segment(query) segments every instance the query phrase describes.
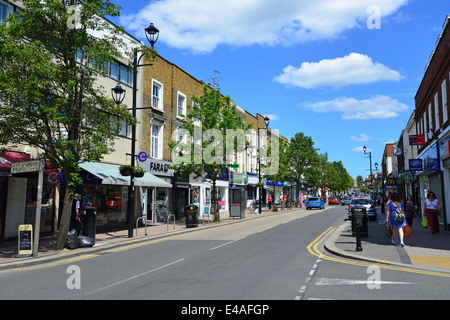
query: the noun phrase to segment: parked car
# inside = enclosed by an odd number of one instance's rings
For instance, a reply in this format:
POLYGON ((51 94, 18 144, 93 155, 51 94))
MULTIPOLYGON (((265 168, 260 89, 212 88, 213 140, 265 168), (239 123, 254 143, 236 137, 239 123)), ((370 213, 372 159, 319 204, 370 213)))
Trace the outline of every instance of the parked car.
POLYGON ((366 213, 367 217, 371 220, 376 220, 377 218, 376 210, 373 201, 368 198, 363 197, 359 198, 355 198, 351 201, 349 206, 348 209, 348 216, 351 221, 351 211, 352 207, 357 206, 364 206, 366 209, 366 213))
POLYGON ((339 199, 335 197, 331 198, 330 197, 328 201, 330 205, 333 204, 339 204, 339 199))
POLYGON ((351 197, 344 197, 341 201, 341 205, 347 205, 347 207, 350 203, 352 199, 351 197))
POLYGON ((325 208, 325 202, 323 201, 318 197, 310 197, 306 203, 306 210, 314 208, 323 209, 325 208))

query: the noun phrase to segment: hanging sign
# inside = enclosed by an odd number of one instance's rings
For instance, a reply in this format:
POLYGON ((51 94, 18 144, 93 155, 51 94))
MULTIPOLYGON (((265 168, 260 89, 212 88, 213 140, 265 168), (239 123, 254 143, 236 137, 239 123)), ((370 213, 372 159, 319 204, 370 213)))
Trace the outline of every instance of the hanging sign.
POLYGON ((138 159, 140 162, 144 162, 146 161, 148 156, 147 155, 145 152, 140 152, 138 155, 138 159))
POLYGON ((409 159, 409 171, 423 171, 423 163, 422 159, 409 159))

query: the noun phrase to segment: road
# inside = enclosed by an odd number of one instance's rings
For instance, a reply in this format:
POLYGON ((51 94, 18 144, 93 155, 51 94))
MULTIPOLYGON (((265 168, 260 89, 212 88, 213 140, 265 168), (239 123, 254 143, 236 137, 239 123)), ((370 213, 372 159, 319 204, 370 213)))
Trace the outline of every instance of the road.
POLYGON ((0 299, 61 299, 88 300, 107 299, 181 300, 191 301, 222 300, 279 300, 356 299, 368 300, 381 299, 448 299, 449 278, 396 270, 334 257, 324 251, 320 244, 330 228, 341 225, 348 215, 344 207, 328 206, 325 210, 297 211, 288 211, 284 213, 217 227, 134 245, 52 264, 0 271, 0 299))

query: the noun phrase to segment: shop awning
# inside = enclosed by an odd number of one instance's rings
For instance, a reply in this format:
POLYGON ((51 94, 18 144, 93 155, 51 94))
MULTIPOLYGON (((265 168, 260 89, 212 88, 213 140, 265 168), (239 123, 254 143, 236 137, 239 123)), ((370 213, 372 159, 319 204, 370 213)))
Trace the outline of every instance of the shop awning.
MULTIPOLYGON (((119 172, 119 165, 110 164, 104 163, 90 162, 80 163, 80 167, 94 175, 98 178, 102 180, 102 184, 115 185, 130 185, 130 177, 122 176, 119 172)), ((148 172, 145 172, 144 176, 140 178, 135 178, 135 186, 159 187, 170 188, 173 186, 171 184, 163 180, 148 172)))
POLYGON ((11 170, 11 164, 14 163, 32 161, 32 160, 27 154, 19 152, 6 152, 5 154, 1 154, 0 157, 0 171, 6 172, 10 172, 11 170))

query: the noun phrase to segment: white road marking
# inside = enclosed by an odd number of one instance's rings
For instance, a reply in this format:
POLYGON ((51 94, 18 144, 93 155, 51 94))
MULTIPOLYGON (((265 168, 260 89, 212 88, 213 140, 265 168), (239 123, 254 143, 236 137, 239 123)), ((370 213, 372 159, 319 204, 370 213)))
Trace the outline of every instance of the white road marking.
POLYGON ((336 285, 359 285, 364 284, 362 285, 373 284, 413 284, 415 283, 405 282, 383 281, 358 280, 346 279, 321 278, 318 278, 315 283, 315 285, 319 286, 336 285))
POLYGON ((233 243, 243 239, 247 237, 241 237, 243 238, 236 239, 220 245, 209 249, 210 251, 215 250, 222 247, 233 243))
POLYGON ((154 269, 149 270, 140 274, 133 276, 106 286, 90 292, 86 294, 88 295, 119 285, 126 282, 137 278, 142 276, 159 270, 164 268, 175 264, 185 260, 184 258, 183 258, 167 264, 154 269))

